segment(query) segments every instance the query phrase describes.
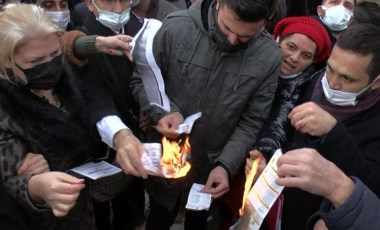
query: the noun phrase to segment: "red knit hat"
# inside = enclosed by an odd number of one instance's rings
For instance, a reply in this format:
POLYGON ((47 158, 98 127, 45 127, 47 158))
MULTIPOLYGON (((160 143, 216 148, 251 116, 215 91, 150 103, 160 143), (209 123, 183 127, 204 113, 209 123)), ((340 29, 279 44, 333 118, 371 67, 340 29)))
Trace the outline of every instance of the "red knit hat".
POLYGON ((311 17, 301 16, 303 17, 291 17, 285 18, 279 21, 276 25, 274 31, 274 37, 276 40, 278 36, 283 37, 291 34, 298 33, 303 34, 307 36, 315 42, 317 46, 317 53, 314 59, 314 63, 319 63, 325 60, 329 57, 331 50, 331 43, 327 32, 323 26, 315 19, 311 17))

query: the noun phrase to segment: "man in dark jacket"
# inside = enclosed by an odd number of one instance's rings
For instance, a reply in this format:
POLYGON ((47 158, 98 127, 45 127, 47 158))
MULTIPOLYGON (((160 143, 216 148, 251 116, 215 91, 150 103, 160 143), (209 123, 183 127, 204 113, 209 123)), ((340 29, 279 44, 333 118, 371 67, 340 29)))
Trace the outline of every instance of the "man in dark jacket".
MULTIPOLYGON (((169 15, 156 35, 153 44, 153 52, 157 63, 165 79, 165 88, 171 103, 170 113, 148 103, 140 74, 135 72, 132 82, 135 97, 139 99, 141 107, 157 125, 156 129, 162 134, 170 138, 178 137, 176 130, 184 118, 197 112, 202 112, 202 116, 195 124, 190 138, 191 150, 191 181, 206 185, 203 191, 212 194, 213 198, 219 198, 229 190, 230 181, 241 169, 249 150, 255 142, 257 133, 267 116, 277 85, 277 78, 279 74, 280 55, 278 46, 264 29, 265 21, 271 16, 276 0, 244 0, 240 1, 230 0, 199 0, 186 11, 180 11, 169 15)), ((157 182, 156 186, 148 189, 154 204, 151 208, 146 229, 168 229, 174 220, 176 204, 179 196, 179 188, 168 188, 166 183, 157 182), (170 212, 167 219, 161 217, 170 212)), ((208 211, 186 211, 185 229, 205 229, 208 216, 208 211)))
MULTIPOLYGON (((289 116, 294 132, 288 132, 287 144, 283 146, 284 150, 308 147, 316 149, 321 155, 338 166, 346 175, 359 177, 375 194, 380 195, 380 157, 379 153, 380 145, 380 131, 378 127, 380 120, 380 67, 379 63, 380 57, 380 29, 374 25, 366 24, 357 24, 349 27, 337 41, 327 62, 327 68, 315 76, 305 93, 303 103, 293 109, 289 116)), ((317 211, 322 199, 321 197, 315 196, 295 188, 284 189, 284 205, 282 221, 282 229, 304 229, 307 220, 311 214, 317 211)))
MULTIPOLYGON (((134 99, 129 86, 130 77, 133 72, 133 65, 126 56, 114 56, 103 54, 98 54, 90 57, 88 63, 82 71, 85 88, 85 94, 88 102, 90 130, 94 137, 101 140, 107 144, 109 148, 116 150, 116 161, 124 171, 125 173, 134 175, 132 183, 124 193, 115 198, 112 202, 114 229, 133 229, 139 224, 143 223, 144 211, 144 194, 142 182, 136 177, 147 177, 141 162, 142 146, 140 142, 136 137, 139 132, 139 108, 138 104, 134 99)), ((89 0, 85 2, 90 12, 83 23, 84 32, 88 35, 92 35, 111 36, 117 34, 123 34, 134 36, 143 24, 131 13, 131 8, 138 2, 135 0, 89 0)), ((102 215, 98 215, 104 217, 106 222, 110 216, 102 215)))

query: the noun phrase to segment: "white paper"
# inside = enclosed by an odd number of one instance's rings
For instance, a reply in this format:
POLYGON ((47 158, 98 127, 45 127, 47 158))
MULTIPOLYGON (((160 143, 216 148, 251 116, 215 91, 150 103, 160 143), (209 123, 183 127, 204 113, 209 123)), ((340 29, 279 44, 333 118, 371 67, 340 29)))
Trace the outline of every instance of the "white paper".
POLYGON ((180 134, 183 133, 189 134, 191 132, 194 122, 202 116, 202 113, 200 112, 197 113, 192 115, 186 118, 182 124, 180 124, 176 132, 180 134))
POLYGON ((154 19, 144 19, 144 23, 143 26, 134 38, 132 42, 130 43, 133 47, 131 51, 137 69, 140 73, 144 86, 145 91, 149 100, 150 104, 155 105, 159 107, 168 112, 170 111, 170 102, 167 95, 165 91, 165 86, 161 71, 156 62, 153 53, 153 40, 155 35, 161 26, 163 24, 159 21, 154 19))
POLYGON ((101 178, 113 175, 118 173, 123 170, 115 166, 104 161, 102 161, 97 163, 91 162, 85 164, 74 168, 70 170, 72 171, 79 174, 91 179, 95 180, 101 178))
POLYGON ((143 143, 144 151, 142 155, 142 164, 145 170, 147 170, 149 175, 163 176, 160 165, 160 161, 162 153, 162 147, 160 143, 143 143))
POLYGON ((277 172, 277 161, 282 154, 282 152, 279 148, 274 154, 262 173, 256 182, 253 186, 248 194, 244 210, 244 214, 234 226, 230 227, 230 230, 243 230, 247 229, 252 230, 258 230, 260 227, 265 217, 281 193, 284 187, 276 184, 275 181, 278 177, 277 172))
POLYGON ((211 194, 205 193, 200 191, 204 188, 204 185, 203 185, 195 183, 192 186, 192 187, 189 194, 186 206, 186 209, 195 210, 199 211, 200 210, 207 210, 209 209, 211 204, 212 198, 211 194))

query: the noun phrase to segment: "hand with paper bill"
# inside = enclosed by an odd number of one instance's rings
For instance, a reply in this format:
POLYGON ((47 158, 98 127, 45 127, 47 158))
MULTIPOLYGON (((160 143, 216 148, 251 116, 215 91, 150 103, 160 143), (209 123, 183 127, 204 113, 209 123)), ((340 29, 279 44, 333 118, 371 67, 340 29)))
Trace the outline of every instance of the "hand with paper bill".
POLYGON ((116 161, 124 171, 125 173, 133 175, 138 177, 147 178, 147 173, 144 168, 141 161, 141 157, 143 153, 143 147, 141 143, 133 134, 129 129, 123 129, 115 134, 114 141, 114 146, 117 151, 116 157, 116 161))
POLYGON ((276 181, 277 184, 287 187, 295 187, 316 195, 324 197, 330 201, 334 206, 336 208, 343 204, 346 199, 351 195, 354 187, 354 182, 340 170, 337 166, 320 155, 316 150, 305 148, 303 149, 298 149, 290 151, 281 156, 277 162, 278 168, 278 175, 279 177, 276 181))
POLYGON ((85 187, 84 180, 72 176, 65 173, 59 172, 48 172, 32 176, 29 180, 28 185, 28 194, 31 200, 36 204, 42 204, 46 202, 52 210, 55 216, 59 217, 67 215, 69 211, 73 208, 79 195, 81 190, 85 187))
POLYGON ((216 166, 210 173, 208 177, 208 179, 202 191, 203 192, 212 194, 212 198, 216 199, 217 198, 221 197, 221 196, 229 191, 229 180, 227 171, 222 167, 220 166, 216 166))
POLYGON ((181 113, 177 112, 172 112, 174 113, 169 113, 169 114, 161 118, 158 123, 156 127, 155 126, 156 130, 165 136, 173 139, 178 137, 179 136, 179 132, 178 134, 177 130, 179 126, 184 120, 184 119, 181 113))

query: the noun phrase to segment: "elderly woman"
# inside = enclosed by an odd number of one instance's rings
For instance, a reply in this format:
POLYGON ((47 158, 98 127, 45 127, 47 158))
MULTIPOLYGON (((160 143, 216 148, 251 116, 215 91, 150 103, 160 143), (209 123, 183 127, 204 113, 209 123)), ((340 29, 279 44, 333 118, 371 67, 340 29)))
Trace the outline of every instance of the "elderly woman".
POLYGON ((2 183, 11 196, 28 211, 36 229, 94 229, 94 220, 91 201, 84 184, 83 180, 71 176, 63 172, 86 161, 91 158, 89 149, 90 141, 86 128, 85 109, 84 102, 76 83, 74 73, 62 55, 60 40, 62 32, 38 6, 29 4, 10 4, 4 8, 0 15, 0 153, 0 172, 2 183), (51 170, 56 171, 35 175, 19 175, 17 170, 28 152, 42 154, 49 164, 51 170))

